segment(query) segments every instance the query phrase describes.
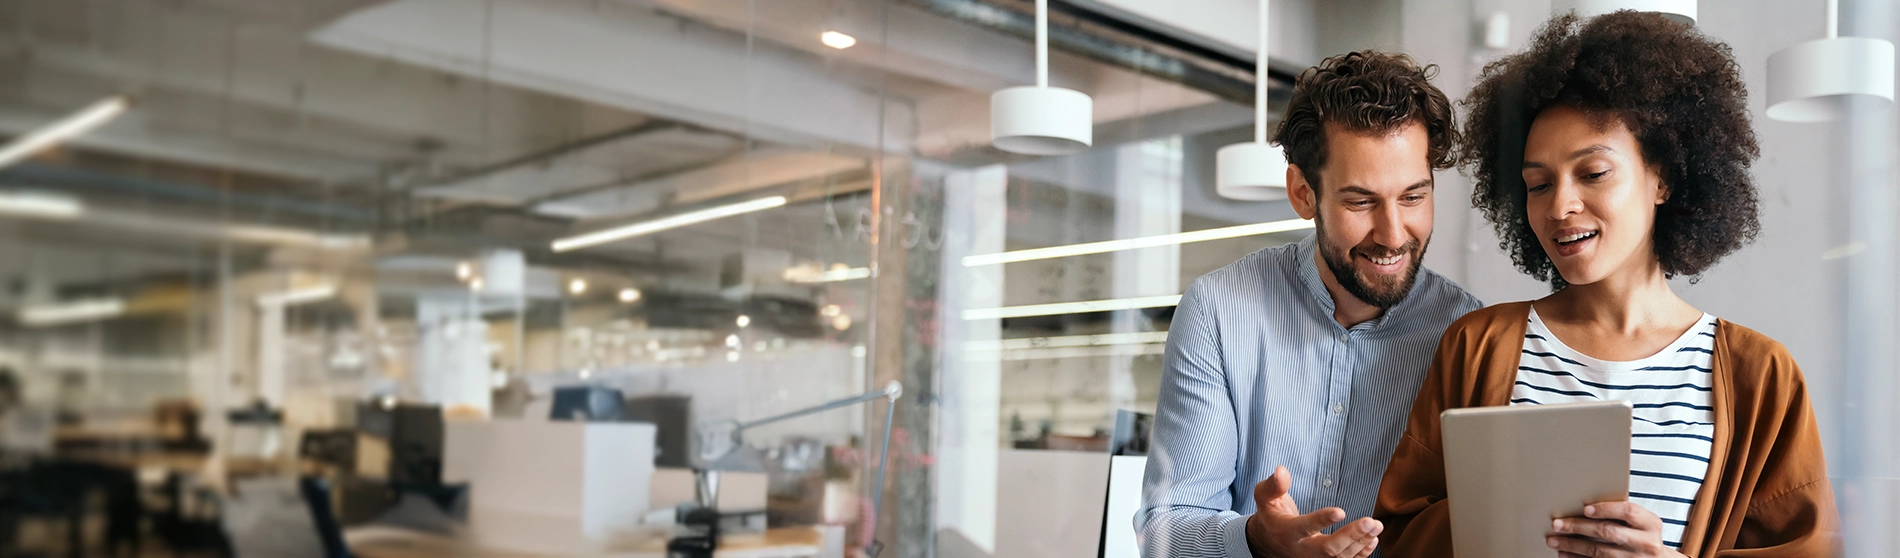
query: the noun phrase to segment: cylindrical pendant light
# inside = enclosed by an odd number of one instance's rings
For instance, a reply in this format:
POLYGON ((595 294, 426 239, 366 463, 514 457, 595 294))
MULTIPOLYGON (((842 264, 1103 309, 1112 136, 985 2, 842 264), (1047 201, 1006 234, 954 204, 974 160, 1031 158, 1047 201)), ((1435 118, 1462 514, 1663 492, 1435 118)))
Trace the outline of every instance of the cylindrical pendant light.
POLYGON ((1883 99, 1889 103, 1895 100, 1895 46, 1889 41, 1874 38, 1838 36, 1838 0, 1827 0, 1826 38, 1798 44, 1775 53, 1768 59, 1768 118, 1790 122, 1822 122, 1841 118, 1855 96, 1883 99))
POLYGON ((992 144, 1001 150, 1028 155, 1061 155, 1082 151, 1092 145, 1092 98, 1078 91, 1048 86, 1047 0, 1036 0, 1036 85, 1003 89, 992 94, 992 144))
POLYGON ((1553 13, 1559 14, 1572 11, 1583 17, 1592 17, 1622 10, 1659 13, 1679 22, 1694 25, 1697 19, 1697 0, 1555 0, 1552 4, 1553 13))
POLYGON ((1250 201, 1286 199, 1288 163, 1281 147, 1267 142, 1268 56, 1268 0, 1261 0, 1259 4, 1259 43, 1256 63, 1255 134, 1254 141, 1226 146, 1217 151, 1216 188, 1221 196, 1231 199, 1250 201))

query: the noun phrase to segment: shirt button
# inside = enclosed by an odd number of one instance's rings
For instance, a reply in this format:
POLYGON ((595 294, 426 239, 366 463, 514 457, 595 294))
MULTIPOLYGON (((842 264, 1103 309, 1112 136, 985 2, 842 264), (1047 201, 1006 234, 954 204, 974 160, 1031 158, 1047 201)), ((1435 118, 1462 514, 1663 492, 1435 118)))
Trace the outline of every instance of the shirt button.
POLYGON ((1336 404, 1333 409, 1334 414, 1341 414, 1344 408, 1343 404, 1336 404))
POLYGON ((1323 487, 1329 487, 1333 485, 1333 481, 1330 477, 1326 477, 1328 478, 1323 479, 1321 483, 1323 487))
POLYGON ((1350 341, 1350 335, 1347 333, 1341 333, 1337 336, 1337 340, 1342 343, 1346 343, 1350 341))

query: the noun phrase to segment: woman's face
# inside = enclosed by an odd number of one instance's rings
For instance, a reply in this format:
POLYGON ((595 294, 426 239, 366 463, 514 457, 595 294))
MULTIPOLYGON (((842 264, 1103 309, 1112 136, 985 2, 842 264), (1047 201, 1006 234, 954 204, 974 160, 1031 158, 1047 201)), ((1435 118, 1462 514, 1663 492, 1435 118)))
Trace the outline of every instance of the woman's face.
POLYGON ((1526 206, 1528 220, 1546 252, 1565 281, 1573 285, 1593 284, 1619 272, 1648 269, 1656 260, 1651 241, 1657 207, 1668 195, 1658 175, 1641 157, 1641 146, 1631 132, 1616 118, 1593 119, 1593 114, 1563 105, 1543 110, 1534 120, 1527 139, 1522 175, 1527 189, 1526 206))

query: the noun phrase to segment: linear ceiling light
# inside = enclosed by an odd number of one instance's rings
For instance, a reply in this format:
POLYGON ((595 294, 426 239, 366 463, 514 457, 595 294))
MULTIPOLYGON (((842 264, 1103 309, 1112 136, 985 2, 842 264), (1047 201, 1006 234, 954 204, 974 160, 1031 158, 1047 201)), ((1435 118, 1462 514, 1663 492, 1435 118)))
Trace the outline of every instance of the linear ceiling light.
POLYGON ((1180 301, 1182 295, 1163 295, 1157 296, 1018 306, 980 309, 966 309, 961 313, 964 320, 995 319, 1096 312, 1119 310, 1174 306, 1180 301))
POLYGON ((872 274, 869 267, 858 267, 856 268, 835 268, 819 273, 808 270, 791 269, 786 271, 785 278, 788 282, 799 283, 826 283, 869 278, 872 274))
POLYGON ((86 133, 123 113, 130 105, 130 100, 122 96, 113 96, 96 102, 70 115, 43 127, 29 132, 0 147, 0 168, 12 165, 49 147, 86 133))
POLYGON ((24 191, 0 191, 0 215, 63 219, 77 218, 84 213, 84 205, 79 199, 69 196, 48 193, 24 191))
POLYGON ((322 285, 318 286, 289 290, 284 292, 264 294, 257 297, 257 304, 261 306, 291 306, 326 300, 334 297, 337 292, 336 285, 322 285))
POLYGON ((1154 332, 1120 333, 992 340, 968 341, 964 343, 965 350, 971 352, 1008 351, 1055 348, 1092 347, 1165 343, 1169 332, 1154 332))
POLYGON ((1226 198, 1249 201, 1285 200, 1289 165, 1282 148, 1268 143, 1267 127, 1269 6, 1268 0, 1260 0, 1258 7, 1259 42, 1256 55, 1255 88, 1255 136, 1252 142, 1228 145, 1217 151, 1217 193, 1226 198))
POLYGON ((564 252, 598 245, 713 220, 779 207, 788 203, 785 196, 773 196, 754 200, 700 210, 667 217, 555 240, 552 244, 553 252, 564 252))
POLYGON ((23 307, 18 314, 18 320, 24 325, 36 327, 60 325, 111 318, 123 314, 125 306, 121 298, 83 300, 63 303, 23 307))
POLYGON ((1063 155, 1082 151, 1092 144, 1093 104, 1088 95, 1072 89, 1048 87, 1048 0, 1036 0, 1036 85, 1009 88, 997 91, 991 97, 991 134, 993 146, 1004 151, 1030 155, 1063 155))
POLYGON ((964 257, 961 262, 967 267, 999 264, 1137 249, 1274 233, 1314 228, 1313 222, 1302 219, 1285 220, 1172 234, 1005 252, 964 257))

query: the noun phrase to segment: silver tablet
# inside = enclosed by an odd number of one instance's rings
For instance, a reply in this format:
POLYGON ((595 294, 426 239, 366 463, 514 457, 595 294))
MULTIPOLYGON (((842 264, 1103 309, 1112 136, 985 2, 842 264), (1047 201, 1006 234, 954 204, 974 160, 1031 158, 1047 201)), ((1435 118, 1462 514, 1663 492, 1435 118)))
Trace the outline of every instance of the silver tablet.
POLYGON ((1631 405, 1627 402, 1579 403, 1455 409, 1441 413, 1446 474, 1454 549, 1459 558, 1509 558, 1554 555, 1545 542, 1553 518, 1580 516, 1586 502, 1628 500, 1631 425, 1631 405))

